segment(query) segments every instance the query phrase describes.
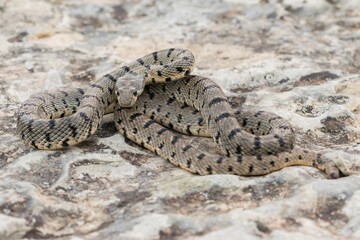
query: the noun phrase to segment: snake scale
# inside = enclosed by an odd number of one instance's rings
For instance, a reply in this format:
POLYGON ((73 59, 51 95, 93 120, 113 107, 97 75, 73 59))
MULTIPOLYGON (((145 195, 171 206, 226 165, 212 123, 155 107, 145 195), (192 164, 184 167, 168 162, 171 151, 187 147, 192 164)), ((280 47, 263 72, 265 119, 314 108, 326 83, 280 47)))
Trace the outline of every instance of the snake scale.
POLYGON ((152 53, 105 75, 85 89, 78 88, 57 90, 33 95, 20 106, 17 121, 17 130, 26 144, 38 149, 59 149, 74 145, 85 140, 95 133, 101 122, 104 114, 114 112, 115 125, 119 132, 129 139, 154 152, 178 166, 191 172, 201 174, 235 174, 247 176, 267 174, 292 165, 312 166, 324 171, 332 178, 339 178, 339 172, 334 163, 323 158, 320 153, 304 149, 294 145, 294 132, 289 123, 279 116, 267 112, 241 109, 233 110, 219 86, 209 79, 201 76, 191 75, 195 60, 193 54, 187 50, 170 48, 152 53), (213 154, 197 149, 182 134, 212 137, 223 154, 213 154))

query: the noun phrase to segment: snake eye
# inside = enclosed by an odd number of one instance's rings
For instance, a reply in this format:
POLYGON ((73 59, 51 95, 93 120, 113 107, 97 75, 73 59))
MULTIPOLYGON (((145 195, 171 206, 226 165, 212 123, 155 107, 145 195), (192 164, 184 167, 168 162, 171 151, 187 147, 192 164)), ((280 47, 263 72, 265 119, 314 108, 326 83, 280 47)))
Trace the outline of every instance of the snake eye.
POLYGON ((133 96, 136 97, 138 93, 137 92, 133 92, 133 96))

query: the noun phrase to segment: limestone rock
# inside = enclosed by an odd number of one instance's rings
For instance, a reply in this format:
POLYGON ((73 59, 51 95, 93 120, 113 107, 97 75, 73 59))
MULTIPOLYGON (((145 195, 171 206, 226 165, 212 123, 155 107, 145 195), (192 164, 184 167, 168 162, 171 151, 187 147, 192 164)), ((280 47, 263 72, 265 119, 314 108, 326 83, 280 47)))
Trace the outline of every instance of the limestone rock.
POLYGON ((71 236, 75 239, 275 239, 360 239, 360 78, 359 72, 360 6, 359 0, 317 1, 237 1, 231 0, 185 1, 117 1, 113 0, 93 1, 0 0, 0 239, 29 238, 50 238, 71 236), (298 144, 314 149, 324 150, 352 175, 335 180, 329 180, 318 170, 306 167, 292 167, 261 177, 246 177, 227 175, 196 176, 176 167, 150 152, 126 140, 116 132, 111 116, 106 116, 99 131, 87 141, 69 149, 56 151, 38 151, 25 146, 16 132, 16 116, 19 105, 32 94, 45 90, 64 86, 85 87, 98 76, 148 53, 170 47, 182 47, 193 51, 197 61, 194 73, 206 76, 216 81, 230 98, 234 106, 241 105, 273 112, 289 120, 296 130, 298 144))

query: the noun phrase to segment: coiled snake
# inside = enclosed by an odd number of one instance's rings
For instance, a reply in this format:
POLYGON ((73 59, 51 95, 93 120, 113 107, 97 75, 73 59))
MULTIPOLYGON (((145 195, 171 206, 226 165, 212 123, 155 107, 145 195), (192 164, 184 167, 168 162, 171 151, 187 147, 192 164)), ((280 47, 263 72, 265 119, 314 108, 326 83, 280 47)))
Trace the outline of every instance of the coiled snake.
POLYGON ((339 171, 333 162, 325 160, 320 153, 294 146, 294 133, 290 125, 282 118, 274 114, 261 111, 241 110, 233 111, 220 87, 208 78, 190 75, 195 61, 192 53, 186 50, 173 48, 159 51, 145 56, 102 77, 85 90, 79 88, 53 91, 33 95, 20 106, 17 122, 18 132, 27 145, 40 149, 57 149, 76 144, 88 138, 97 130, 105 113, 114 111, 115 124, 119 132, 129 139, 141 145, 186 170, 203 175, 207 174, 224 173, 244 175, 263 175, 291 165, 303 165, 316 167, 324 171, 332 178, 339 177, 339 171), (223 153, 222 155, 211 154, 193 147, 190 142, 183 138, 182 134, 198 135, 212 137, 223 153))

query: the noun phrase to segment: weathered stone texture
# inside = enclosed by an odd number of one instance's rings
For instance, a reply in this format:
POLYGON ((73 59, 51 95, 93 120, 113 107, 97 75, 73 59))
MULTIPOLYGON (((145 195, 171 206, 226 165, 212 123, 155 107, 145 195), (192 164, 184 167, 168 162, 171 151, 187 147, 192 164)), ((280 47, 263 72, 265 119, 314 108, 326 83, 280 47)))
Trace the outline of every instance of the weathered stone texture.
POLYGON ((360 10, 360 2, 356 0, 310 0, 306 1, 244 0, 170 1, 62 0, 0 0, 0 235, 0 239, 62 237, 66 239, 102 239, 345 239, 360 239, 360 10), (227 175, 196 176, 174 166, 150 152, 126 140, 116 132, 111 116, 105 118, 104 123, 97 133, 87 141, 75 147, 60 151, 39 151, 26 147, 16 133, 16 114, 20 103, 34 93, 63 86, 86 86, 98 76, 148 53, 170 47, 183 47, 193 51, 197 59, 195 73, 209 77, 218 83, 234 103, 277 113, 289 120, 296 130, 298 143, 304 146, 326 150, 352 171, 352 175, 336 180, 328 180, 323 173, 309 167, 290 167, 266 176, 251 178, 227 175))

